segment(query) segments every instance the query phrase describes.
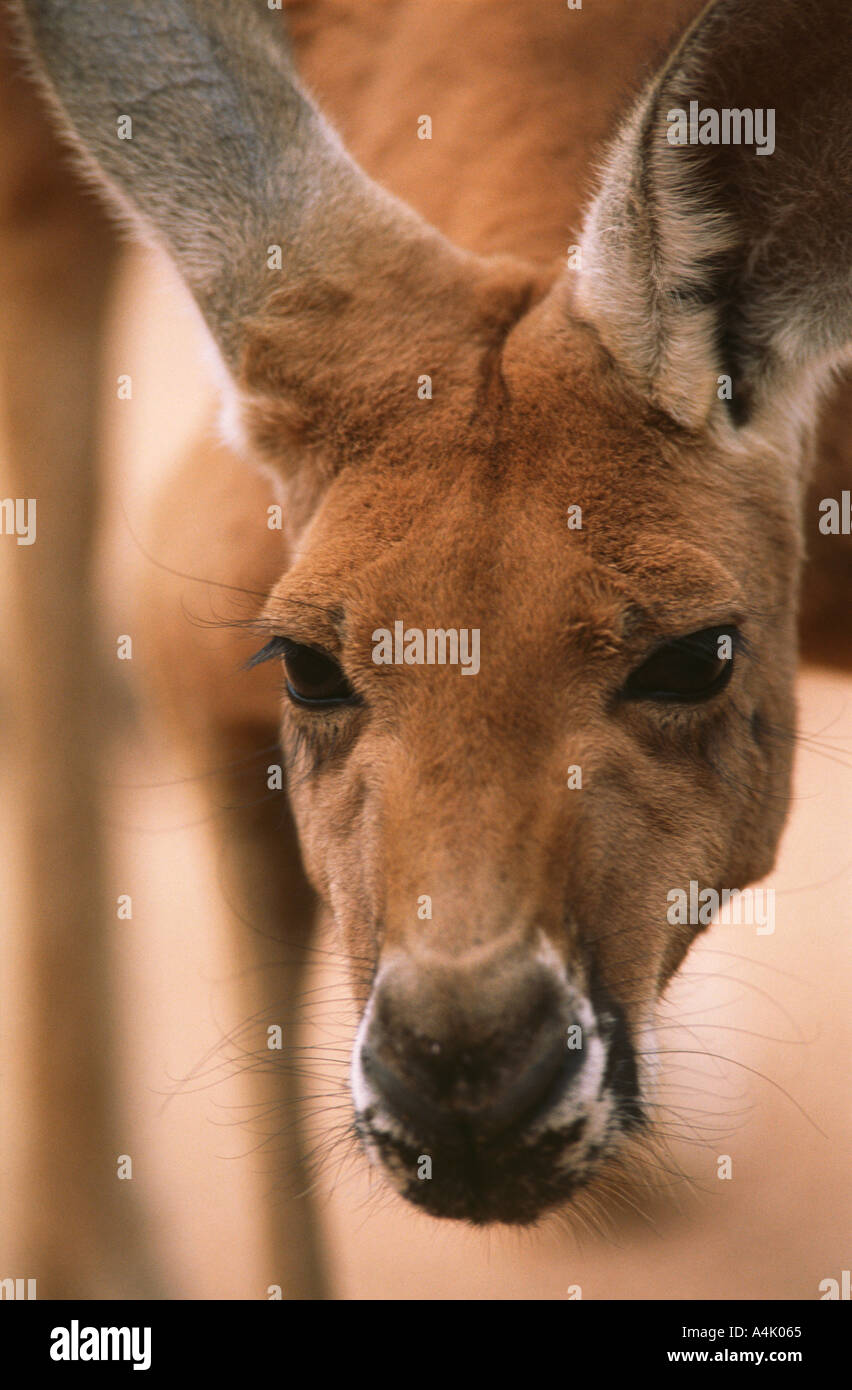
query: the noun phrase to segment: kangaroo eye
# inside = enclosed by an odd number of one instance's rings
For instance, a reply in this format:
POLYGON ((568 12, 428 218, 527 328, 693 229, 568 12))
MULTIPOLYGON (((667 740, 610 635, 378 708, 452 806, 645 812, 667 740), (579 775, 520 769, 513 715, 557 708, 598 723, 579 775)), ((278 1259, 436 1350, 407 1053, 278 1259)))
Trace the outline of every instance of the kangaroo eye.
POLYGON ((708 699, 720 692, 729 682, 733 669, 733 658, 739 637, 737 629, 730 627, 708 629, 677 639, 658 648, 629 677, 622 690, 623 697, 629 699, 697 703, 708 699))
POLYGON ((318 649, 294 642, 282 636, 275 636, 246 663, 247 669, 276 658, 282 659, 285 668, 287 693, 294 704, 319 708, 359 702, 340 665, 333 657, 318 649))
POLYGON ((287 681, 287 693, 296 704, 308 706, 325 706, 353 702, 356 697, 339 663, 326 653, 310 647, 289 642, 283 648, 283 658, 287 681))

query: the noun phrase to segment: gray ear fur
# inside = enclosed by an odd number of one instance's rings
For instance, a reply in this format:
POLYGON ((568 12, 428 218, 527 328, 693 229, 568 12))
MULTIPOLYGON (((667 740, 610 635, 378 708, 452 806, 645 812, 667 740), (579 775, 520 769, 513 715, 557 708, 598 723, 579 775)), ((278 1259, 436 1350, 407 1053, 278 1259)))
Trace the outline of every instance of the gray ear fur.
POLYGON ((26 47, 72 142, 90 171, 134 226, 167 249, 197 300, 227 363, 235 372, 240 358, 243 324, 258 313, 276 286, 316 283, 317 276, 346 278, 367 244, 377 248, 377 258, 410 245, 442 241, 407 208, 370 181, 346 154, 340 141, 299 85, 287 50, 281 14, 245 0, 14 0, 26 47), (280 247, 280 266, 270 272, 270 248, 280 247))

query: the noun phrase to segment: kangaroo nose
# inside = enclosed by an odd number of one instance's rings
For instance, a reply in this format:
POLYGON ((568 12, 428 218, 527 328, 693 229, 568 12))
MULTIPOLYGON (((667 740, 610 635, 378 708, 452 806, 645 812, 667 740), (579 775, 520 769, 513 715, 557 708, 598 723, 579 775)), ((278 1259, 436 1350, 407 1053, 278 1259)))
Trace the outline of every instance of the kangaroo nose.
POLYGON ((407 962, 384 974, 377 989, 371 1019, 361 1050, 361 1067, 375 1095, 393 1115, 406 1122, 418 1135, 462 1133, 491 1138, 549 1108, 582 1065, 583 1050, 568 1047, 568 1029, 575 1021, 567 985, 555 972, 537 962, 502 961, 481 971, 430 970, 427 978, 407 962))

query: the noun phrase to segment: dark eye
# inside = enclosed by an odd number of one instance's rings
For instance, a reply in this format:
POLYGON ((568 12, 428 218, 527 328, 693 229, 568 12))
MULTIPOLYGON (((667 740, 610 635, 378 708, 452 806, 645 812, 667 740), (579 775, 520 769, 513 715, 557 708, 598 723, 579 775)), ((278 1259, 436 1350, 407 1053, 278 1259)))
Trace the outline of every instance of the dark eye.
POLYGON ((282 659, 285 667, 287 692, 293 703, 305 707, 320 708, 359 702, 340 665, 333 657, 318 649, 294 642, 282 636, 275 636, 246 663, 248 669, 275 658, 282 659))
POLYGON ((696 703, 706 700, 720 692, 730 680, 733 668, 733 659, 739 636, 735 627, 706 629, 665 644, 652 653, 629 677, 622 690, 623 697, 630 699, 696 703))
POLYGON ((287 642, 283 652, 288 694, 296 704, 308 706, 326 706, 354 701, 355 695, 339 663, 326 653, 307 646, 287 642))

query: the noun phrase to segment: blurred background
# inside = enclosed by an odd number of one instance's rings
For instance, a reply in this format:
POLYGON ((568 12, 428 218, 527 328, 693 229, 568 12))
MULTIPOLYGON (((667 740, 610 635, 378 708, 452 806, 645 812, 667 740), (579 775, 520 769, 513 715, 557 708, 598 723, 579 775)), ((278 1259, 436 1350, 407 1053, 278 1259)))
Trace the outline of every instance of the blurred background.
MULTIPOLYGON (((52 679, 54 623, 22 633, 18 593, 45 558, 38 541, 25 558, 6 534, 0 545, 0 1277, 38 1277, 53 1296, 152 1292, 175 1298, 263 1299, 278 1277, 267 1213, 290 1189, 275 1159, 282 1126, 253 1053, 259 1048, 253 975, 235 964, 215 832, 196 781, 188 779, 147 701, 150 656, 138 645, 128 663, 115 660, 116 637, 133 631, 135 595, 159 560, 150 509, 190 442, 209 419, 214 399, 195 320, 157 255, 136 248, 109 282, 94 368, 102 390, 95 424, 103 460, 93 565, 98 683, 87 695, 106 753, 91 775, 104 817, 103 900, 112 906, 89 946, 103 963, 102 979, 63 931, 62 904, 51 897, 51 863, 42 861, 34 894, 24 841, 32 831, 21 763, 32 699, 25 672, 34 663, 52 679), (68 1136, 86 1121, 89 1088, 65 1003, 74 995, 95 1037, 107 1036, 116 1104, 109 1131, 115 1147, 94 1173, 68 1136), (110 1210, 117 1154, 132 1156, 132 1212, 110 1210), (46 925, 51 972, 32 968, 33 921, 46 925), (65 1078, 58 1112, 37 1114, 53 1093, 32 1086, 55 1069, 65 1078), (123 373, 133 378, 133 400, 118 400, 114 384, 123 373), (132 896, 132 920, 117 918, 114 905, 121 894, 132 896), (104 1214, 104 1228, 89 1240, 89 1212, 104 1214), (85 1189, 78 1218, 67 1207, 85 1189)), ((838 668, 808 666, 799 677, 800 727, 791 813, 775 872, 776 926, 771 936, 747 926, 715 926, 695 947, 666 999, 660 1031, 658 1193, 626 1189, 527 1231, 476 1231, 432 1222, 406 1206, 371 1172, 348 1133, 347 1054, 354 1030, 345 971, 328 932, 318 943, 301 1008, 303 1031, 298 1063, 311 1130, 312 1179, 333 1297, 347 1299, 570 1299, 649 1299, 818 1298, 820 1282, 850 1267, 852 1112, 849 1102, 852 976, 852 677, 838 668), (731 1179, 717 1177, 723 1155, 731 1157, 731 1179)), ((0 497, 22 495, 13 461, 23 418, 9 398, 26 388, 32 437, 40 438, 39 397, 52 408, 51 314, 14 303, 14 254, 4 260, 6 290, 0 445, 0 497)), ((7 161, 3 236, 35 246, 41 203, 13 188, 7 161)), ((201 584, 175 588, 190 629, 223 604, 201 584)), ((69 753, 60 731, 41 783, 62 787, 69 753)), ((73 247, 55 255, 45 294, 74 276, 73 247)), ((8 86, 4 130, 14 132, 26 98, 8 86)), ((50 138, 26 158, 56 163, 50 138)), ((82 430, 70 383, 67 428, 82 430)), ((92 348, 72 338, 63 362, 92 348)), ((829 629, 848 621, 848 592, 829 629)), ((99 214, 90 206, 90 237, 102 236, 99 214)), ((7 155, 19 148, 20 136, 7 133, 7 155)))

